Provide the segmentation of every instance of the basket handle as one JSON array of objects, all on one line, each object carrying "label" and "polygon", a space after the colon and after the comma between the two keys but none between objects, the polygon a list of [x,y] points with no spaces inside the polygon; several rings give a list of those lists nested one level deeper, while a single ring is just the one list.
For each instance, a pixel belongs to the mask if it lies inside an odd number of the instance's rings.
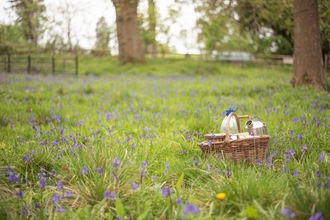
[{"label": "basket handle", "polygon": [[238,120],[239,119],[244,118],[249,118],[249,115],[237,115]]},{"label": "basket handle", "polygon": [[226,124],[226,139],[229,140],[229,126],[231,117],[235,117],[236,122],[238,130],[238,134],[239,133],[241,132],[239,120],[237,115],[233,112],[231,112],[228,116],[228,118]]}]

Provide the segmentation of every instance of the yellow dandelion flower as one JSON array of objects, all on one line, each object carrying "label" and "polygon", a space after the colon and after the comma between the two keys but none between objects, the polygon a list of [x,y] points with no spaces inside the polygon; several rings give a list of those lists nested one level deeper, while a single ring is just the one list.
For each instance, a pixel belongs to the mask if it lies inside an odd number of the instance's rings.
[{"label": "yellow dandelion flower", "polygon": [[226,193],[218,193],[216,196],[216,198],[220,200],[224,200],[226,197]]}]

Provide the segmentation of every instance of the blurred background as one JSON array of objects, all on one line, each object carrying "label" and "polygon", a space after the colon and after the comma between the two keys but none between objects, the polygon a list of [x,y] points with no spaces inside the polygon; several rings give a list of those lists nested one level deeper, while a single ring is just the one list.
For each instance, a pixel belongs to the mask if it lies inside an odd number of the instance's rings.
[{"label": "blurred background", "polygon": [[[269,0],[265,1],[251,0],[135,0],[137,11],[136,17],[144,54],[149,57],[159,57],[163,58],[181,55],[185,58],[197,57],[210,60],[233,61],[252,61],[256,62],[267,59],[284,64],[292,64],[293,44],[293,0]],[[81,55],[86,54],[97,56],[117,56],[119,49],[116,17],[115,2],[124,2],[121,0],[0,0],[0,54],[30,54],[36,53]],[[322,54],[329,54],[330,40],[330,0],[319,0],[319,16],[321,33]]]}]

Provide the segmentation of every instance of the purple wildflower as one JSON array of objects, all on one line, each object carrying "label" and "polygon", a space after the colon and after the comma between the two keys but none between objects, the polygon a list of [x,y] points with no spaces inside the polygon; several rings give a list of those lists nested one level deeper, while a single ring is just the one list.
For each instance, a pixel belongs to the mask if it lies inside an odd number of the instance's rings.
[{"label": "purple wildflower", "polygon": [[208,163],[207,166],[209,171],[213,169],[213,165]]},{"label": "purple wildflower", "polygon": [[72,197],[74,195],[72,191],[68,190],[66,191],[65,192],[64,197]]},{"label": "purple wildflower", "polygon": [[195,157],[193,158],[194,162],[194,166],[198,166],[198,162],[196,158]]},{"label": "purple wildflower", "polygon": [[28,209],[28,205],[26,204],[25,206],[24,204],[20,212],[22,216],[28,216],[30,213]]},{"label": "purple wildflower", "polygon": [[286,151],[285,154],[286,161],[287,163],[291,161],[290,160],[293,156],[295,153],[295,151],[293,150],[288,150],[290,151]]},{"label": "purple wildflower", "polygon": [[8,180],[9,182],[18,183],[20,182],[20,179],[18,175],[16,175],[10,167],[7,167],[5,171],[6,174],[9,174]]},{"label": "purple wildflower", "polygon": [[113,166],[114,169],[118,169],[119,167],[120,161],[117,157],[114,159]]},{"label": "purple wildflower", "polygon": [[294,218],[296,215],[293,211],[292,213],[289,208],[284,208],[286,209],[283,209],[279,212],[282,214],[286,217],[286,219]]},{"label": "purple wildflower", "polygon": [[292,173],[293,176],[299,176],[299,172],[297,170],[293,170]]},{"label": "purple wildflower", "polygon": [[317,212],[315,215],[311,215],[309,219],[310,220],[324,220],[324,218],[321,212]]},{"label": "purple wildflower", "polygon": [[319,156],[319,160],[322,162],[324,162],[325,158],[325,154],[323,151]]},{"label": "purple wildflower", "polygon": [[102,167],[98,167],[97,169],[96,167],[96,171],[99,172],[97,173],[101,175],[103,173],[104,169]]},{"label": "purple wildflower", "polygon": [[287,166],[284,166],[283,171],[285,174],[286,172],[287,174],[288,170]]},{"label": "purple wildflower", "polygon": [[293,123],[295,123],[299,121],[299,118],[298,117],[294,117],[292,120]]},{"label": "purple wildflower", "polygon": [[25,155],[22,159],[25,163],[27,163],[31,160],[28,158],[28,156]]},{"label": "purple wildflower", "polygon": [[225,175],[230,176],[231,175],[230,170],[229,172],[226,168],[224,171]]},{"label": "purple wildflower", "polygon": [[88,173],[88,169],[85,167],[84,166],[81,170],[81,174],[83,174],[84,175]]},{"label": "purple wildflower", "polygon": [[316,170],[316,172],[315,173],[317,178],[320,179],[321,178],[321,174],[320,170]]},{"label": "purple wildflower", "polygon": [[157,177],[155,176],[151,176],[151,180],[154,181],[156,181]]},{"label": "purple wildflower", "polygon": [[46,183],[46,178],[43,176],[42,175],[39,182],[39,186],[43,191],[45,189]]},{"label": "purple wildflower", "polygon": [[195,215],[199,214],[199,210],[197,206],[194,204],[188,203],[183,206],[183,211],[182,216],[185,220],[189,214],[193,214]]},{"label": "purple wildflower", "polygon": [[258,159],[257,158],[256,163],[257,165],[261,166],[262,164],[260,160]]},{"label": "purple wildflower", "polygon": [[56,193],[54,193],[51,200],[53,206],[55,207],[57,202],[61,199],[60,195]]},{"label": "purple wildflower", "polygon": [[138,187],[138,183],[137,185],[133,180],[131,183],[131,186],[134,193]]},{"label": "purple wildflower", "polygon": [[163,187],[161,190],[162,194],[164,197],[169,196],[171,195],[171,191],[170,188]]},{"label": "purple wildflower", "polygon": [[23,199],[23,195],[24,196],[22,191],[20,190],[18,190],[15,194],[18,198]]},{"label": "purple wildflower", "polygon": [[303,136],[302,134],[298,134],[297,139],[300,140],[304,137]]},{"label": "purple wildflower", "polygon": [[272,160],[272,156],[268,156],[270,157],[267,157],[266,167],[268,168],[272,168],[273,167]]},{"label": "purple wildflower", "polygon": [[167,162],[166,161],[164,167],[165,165],[165,169],[164,174],[167,175],[168,173],[169,167],[169,163]]},{"label": "purple wildflower", "polygon": [[115,199],[116,197],[115,192],[111,191],[113,192],[106,191],[104,194],[104,196],[107,200],[111,199]]},{"label": "purple wildflower", "polygon": [[55,211],[59,213],[64,213],[65,211],[64,207],[63,206],[59,206],[57,210]]},{"label": "purple wildflower", "polygon": [[63,182],[60,180],[59,182],[58,180],[57,187],[59,190],[63,190]]},{"label": "purple wildflower", "polygon": [[302,146],[302,150],[300,151],[305,152],[308,150],[306,149],[308,149],[306,144]]},{"label": "purple wildflower", "polygon": [[178,205],[182,204],[182,201],[179,195],[176,200],[176,205]]},{"label": "purple wildflower", "polygon": [[330,176],[327,177],[327,181],[324,185],[324,188],[327,189],[329,189],[330,187]]}]

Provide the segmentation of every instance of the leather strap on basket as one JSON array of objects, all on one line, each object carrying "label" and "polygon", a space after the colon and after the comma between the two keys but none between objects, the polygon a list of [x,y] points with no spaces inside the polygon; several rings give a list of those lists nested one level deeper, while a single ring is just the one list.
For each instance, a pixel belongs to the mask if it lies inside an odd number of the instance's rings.
[{"label": "leather strap on basket", "polygon": [[238,116],[233,112],[231,112],[228,116],[228,118],[226,124],[226,135],[225,142],[226,142],[230,140],[229,133],[229,129],[230,121],[231,117],[234,117],[236,121],[238,130],[238,134],[239,133],[241,132],[239,120],[238,121]]}]

